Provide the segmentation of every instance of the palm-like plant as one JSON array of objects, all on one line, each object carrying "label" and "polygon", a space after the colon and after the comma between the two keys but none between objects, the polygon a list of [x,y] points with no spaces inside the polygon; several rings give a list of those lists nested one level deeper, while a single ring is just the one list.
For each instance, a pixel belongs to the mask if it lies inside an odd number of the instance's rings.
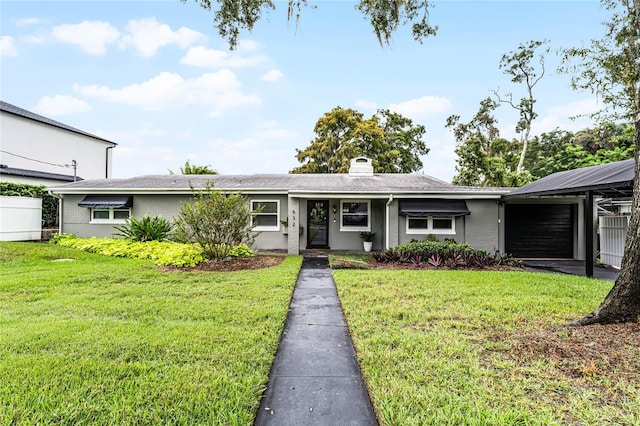
[{"label": "palm-like plant", "polygon": [[173,230],[174,226],[170,221],[160,216],[151,217],[146,215],[139,219],[133,218],[128,218],[124,226],[116,226],[115,229],[119,231],[115,235],[136,241],[161,241],[168,240]]}]

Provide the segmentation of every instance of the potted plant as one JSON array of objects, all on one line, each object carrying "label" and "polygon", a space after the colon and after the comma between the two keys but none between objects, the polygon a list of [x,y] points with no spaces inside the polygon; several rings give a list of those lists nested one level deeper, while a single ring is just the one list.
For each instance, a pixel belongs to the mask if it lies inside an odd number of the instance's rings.
[{"label": "potted plant", "polygon": [[288,235],[288,216],[285,220],[281,220],[280,223],[281,223],[283,227],[282,228],[282,232],[284,235]]},{"label": "potted plant", "polygon": [[370,252],[372,248],[372,244],[376,236],[376,232],[366,231],[362,231],[359,235],[363,242],[364,251],[366,252]]}]

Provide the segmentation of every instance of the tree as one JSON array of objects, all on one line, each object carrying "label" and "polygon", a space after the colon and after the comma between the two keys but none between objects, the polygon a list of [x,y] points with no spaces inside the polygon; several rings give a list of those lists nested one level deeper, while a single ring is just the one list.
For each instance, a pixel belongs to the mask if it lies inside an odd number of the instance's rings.
[{"label": "tree", "polygon": [[[215,174],[219,173],[209,165],[200,166],[198,165],[194,165],[190,164],[189,160],[186,160],[184,166],[180,166],[180,174],[185,175],[200,175]],[[171,170],[169,174],[174,174]]]},{"label": "tree", "polygon": [[556,172],[603,164],[633,158],[635,133],[633,124],[623,124],[606,122],[592,129],[585,129],[574,133],[557,129],[551,132],[541,134],[532,139],[525,162],[525,168],[535,180]]},{"label": "tree", "polygon": [[410,173],[421,169],[423,164],[419,156],[428,154],[429,150],[422,138],[426,132],[424,126],[413,124],[412,120],[390,110],[378,110],[370,119],[365,119],[363,114],[355,110],[337,107],[322,116],[316,123],[314,130],[316,137],[307,148],[302,150],[296,149],[296,158],[302,165],[293,169],[290,173],[348,173],[351,159],[362,156],[371,158],[375,173]]},{"label": "tree", "polygon": [[603,7],[612,12],[611,22],[606,23],[607,32],[601,40],[592,40],[589,47],[567,49],[564,53],[567,65],[563,70],[576,73],[572,81],[574,87],[580,89],[588,89],[600,96],[603,102],[612,108],[602,113],[615,118],[633,121],[635,133],[635,178],[633,192],[632,210],[620,273],[613,287],[599,307],[593,312],[569,324],[572,325],[604,324],[622,322],[637,322],[640,314],[640,42],[640,0],[602,0]]},{"label": "tree", "polygon": [[457,143],[456,152],[458,158],[456,168],[457,174],[453,179],[453,183],[457,185],[474,186],[518,186],[524,183],[522,179],[525,175],[518,176],[515,172],[519,149],[518,141],[510,141],[500,138],[496,120],[493,113],[498,106],[497,102],[489,97],[480,102],[479,110],[469,123],[461,123],[461,116],[455,115],[448,117],[446,127],[451,128]]},{"label": "tree", "polygon": [[[369,22],[380,44],[389,44],[392,34],[402,25],[411,24],[412,34],[415,40],[421,42],[424,38],[436,34],[437,28],[429,24],[429,11],[430,5],[427,0],[359,0],[356,7]],[[276,9],[276,0],[193,0],[207,11],[214,11],[213,26],[217,29],[220,36],[227,40],[232,51],[237,45],[238,39],[241,31],[246,30],[250,32],[254,26],[268,11]],[[300,19],[303,8],[308,6],[308,0],[288,0],[288,20],[295,18],[296,22]],[[180,0],[184,3],[188,0]]]},{"label": "tree", "polygon": [[181,242],[195,242],[202,247],[204,253],[207,258],[217,260],[226,258],[233,247],[241,243],[252,244],[255,237],[253,230],[252,218],[257,212],[251,212],[248,199],[240,194],[226,194],[215,190],[208,184],[205,190],[195,192],[193,201],[184,203],[175,222],[174,238]]},{"label": "tree", "polygon": [[[542,53],[536,52],[548,43],[547,41],[530,41],[525,44],[520,44],[516,50],[502,56],[499,67],[503,72],[511,77],[511,82],[525,85],[526,96],[521,98],[518,104],[514,103],[512,92],[507,94],[502,98],[497,90],[493,92],[499,102],[507,104],[519,112],[520,117],[516,126],[516,133],[520,134],[521,151],[518,163],[516,167],[516,173],[523,173],[526,154],[528,149],[529,141],[533,120],[538,117],[534,109],[535,99],[533,95],[533,90],[543,77],[545,73],[544,53],[548,53],[548,47],[543,49]],[[531,64],[536,57],[540,68]]]}]

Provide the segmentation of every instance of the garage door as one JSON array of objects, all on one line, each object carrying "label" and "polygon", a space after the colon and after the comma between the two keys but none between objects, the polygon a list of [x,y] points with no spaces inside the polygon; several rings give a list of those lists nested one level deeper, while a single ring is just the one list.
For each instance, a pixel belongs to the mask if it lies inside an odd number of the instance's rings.
[{"label": "garage door", "polygon": [[573,214],[574,209],[572,205],[524,204],[507,204],[505,208],[505,226],[506,252],[511,254],[515,257],[526,258],[573,258]]}]

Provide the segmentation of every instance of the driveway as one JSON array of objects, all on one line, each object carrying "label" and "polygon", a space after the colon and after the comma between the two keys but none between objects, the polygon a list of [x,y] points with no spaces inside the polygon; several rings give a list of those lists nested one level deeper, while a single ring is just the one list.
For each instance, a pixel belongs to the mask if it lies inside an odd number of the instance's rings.
[{"label": "driveway", "polygon": [[[577,260],[554,259],[550,260],[535,260],[523,260],[523,265],[527,268],[550,272],[556,272],[581,276],[585,276],[585,261]],[[619,271],[615,269],[596,265],[594,265],[594,277],[600,279],[611,281],[615,281],[619,275]]]}]

